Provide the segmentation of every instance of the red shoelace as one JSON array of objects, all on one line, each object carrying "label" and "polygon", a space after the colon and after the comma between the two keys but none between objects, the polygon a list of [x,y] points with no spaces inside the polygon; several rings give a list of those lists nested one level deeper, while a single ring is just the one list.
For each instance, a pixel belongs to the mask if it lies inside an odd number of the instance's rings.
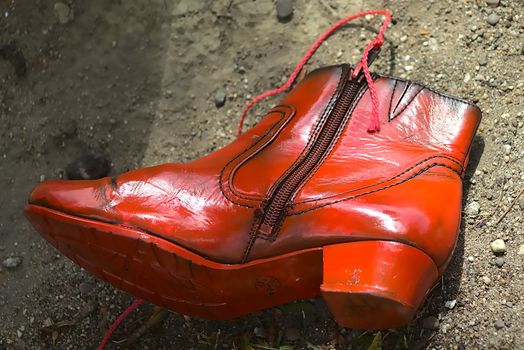
[{"label": "red shoelace", "polygon": [[[370,10],[350,16],[336,23],[317,39],[300,61],[286,82],[279,88],[267,91],[257,96],[250,101],[243,111],[238,126],[237,136],[241,136],[244,121],[248,112],[253,105],[266,98],[284,92],[292,86],[303,67],[323,42],[338,29],[348,23],[355,19],[369,15],[383,15],[385,19],[378,33],[375,37],[365,48],[361,60],[354,70],[358,71],[361,68],[365,77],[370,92],[372,103],[372,113],[368,130],[370,132],[376,132],[380,130],[379,115],[378,110],[379,106],[376,88],[373,81],[369,70],[368,59],[371,50],[378,50],[382,46],[384,41],[383,36],[391,20],[392,14],[386,10]],[[142,300],[137,298],[125,311],[121,313],[107,331],[97,350],[103,350],[116,329],[126,317],[142,304]]]},{"label": "red shoelace", "polygon": [[299,62],[287,81],[279,88],[267,91],[257,96],[250,101],[243,111],[240,118],[237,133],[237,137],[241,135],[244,121],[248,112],[253,105],[266,98],[284,92],[292,86],[303,67],[323,42],[337,30],[341,27],[355,19],[369,15],[383,15],[385,19],[378,33],[375,37],[365,48],[361,60],[357,66],[361,66],[370,92],[372,103],[372,113],[368,130],[370,132],[376,132],[380,130],[379,115],[378,111],[379,107],[376,88],[373,81],[369,70],[368,59],[371,50],[378,50],[383,45],[384,39],[383,40],[384,33],[390,23],[392,15],[389,10],[371,10],[362,12],[345,18],[332,26],[317,39]]},{"label": "red shoelace", "polygon": [[123,320],[128,317],[131,313],[143,303],[142,299],[137,298],[125,311],[121,313],[106,332],[103,339],[98,348],[98,350],[103,350],[107,344],[114,332]]}]

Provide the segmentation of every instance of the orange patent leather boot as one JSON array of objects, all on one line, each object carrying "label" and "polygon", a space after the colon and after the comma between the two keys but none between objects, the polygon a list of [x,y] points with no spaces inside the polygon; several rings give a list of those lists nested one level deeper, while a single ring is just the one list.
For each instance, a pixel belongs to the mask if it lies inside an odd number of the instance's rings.
[{"label": "orange patent leather boot", "polygon": [[[206,319],[228,319],[295,300],[322,295],[340,325],[360,329],[393,328],[407,323],[445,270],[455,246],[460,225],[462,180],[472,140],[480,120],[480,109],[466,101],[436,92],[420,84],[395,78],[368,74],[367,60],[363,60],[365,79],[348,65],[335,66],[316,70],[303,80],[254,127],[227,146],[207,156],[185,164],[169,164],[132,171],[115,177],[88,181],[47,181],[38,185],[31,194],[25,213],[30,222],[47,240],[68,257],[96,276],[127,292],[177,312]],[[367,129],[370,115],[377,116],[381,132],[369,133]]]},{"label": "orange patent leather boot", "polygon": [[367,133],[367,126],[371,107],[369,91],[365,82],[352,79],[350,66],[342,65],[314,71],[301,82],[253,128],[225,147],[203,158],[184,164],[169,164],[132,171],[116,177],[89,181],[47,181],[38,185],[31,195],[25,214],[37,230],[61,252],[94,275],[125,291],[177,312],[207,319],[228,319],[298,299],[322,295],[336,319],[342,326],[365,329],[400,327],[410,320],[425,297],[441,276],[452,255],[460,225],[462,181],[471,143],[480,119],[480,110],[468,102],[436,92],[417,83],[389,77],[376,76],[374,80],[379,99],[380,133]]}]

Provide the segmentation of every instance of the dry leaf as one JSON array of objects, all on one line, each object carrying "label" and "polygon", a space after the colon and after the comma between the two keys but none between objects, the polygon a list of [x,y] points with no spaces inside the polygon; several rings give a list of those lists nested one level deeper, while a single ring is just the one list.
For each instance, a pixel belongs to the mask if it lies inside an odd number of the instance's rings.
[{"label": "dry leaf", "polygon": [[380,331],[376,333],[371,344],[370,345],[367,350],[382,350],[382,335]]},{"label": "dry leaf", "polygon": [[65,321],[61,321],[57,323],[56,323],[55,327],[57,328],[61,328],[67,326],[73,326],[77,323],[73,320],[63,320]]},{"label": "dry leaf", "polygon": [[54,324],[54,322],[49,318],[48,318],[43,321],[42,327],[47,328],[49,328],[53,326]]},{"label": "dry leaf", "polygon": [[307,70],[304,66],[299,73],[297,78],[297,82],[299,82],[303,80],[307,74]]},{"label": "dry leaf", "polygon": [[52,341],[54,347],[56,344],[56,340],[57,340],[59,335],[58,330],[57,332],[56,330],[52,332]]}]

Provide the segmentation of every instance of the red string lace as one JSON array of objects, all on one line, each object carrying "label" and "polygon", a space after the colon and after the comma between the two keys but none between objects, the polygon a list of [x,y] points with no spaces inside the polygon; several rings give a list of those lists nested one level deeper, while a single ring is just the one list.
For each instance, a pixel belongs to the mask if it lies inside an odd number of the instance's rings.
[{"label": "red string lace", "polygon": [[250,101],[243,111],[240,119],[237,133],[237,137],[241,135],[244,122],[246,116],[251,107],[260,101],[266,98],[283,92],[290,88],[296,79],[303,67],[323,42],[338,29],[353,20],[368,15],[382,15],[386,17],[378,33],[372,41],[365,47],[362,58],[360,62],[370,92],[372,103],[372,113],[368,131],[375,132],[380,130],[379,115],[378,111],[379,107],[377,92],[369,71],[368,57],[371,50],[377,50],[382,46],[384,41],[383,36],[391,20],[391,13],[386,10],[369,10],[348,17],[338,22],[331,27],[317,39],[300,61],[286,82],[279,88],[267,91],[257,96]]},{"label": "red string lace", "polygon": [[116,329],[120,324],[126,317],[143,303],[143,300],[137,298],[125,311],[121,313],[110,327],[105,334],[103,339],[98,348],[98,350],[103,350],[107,344],[107,343]]}]

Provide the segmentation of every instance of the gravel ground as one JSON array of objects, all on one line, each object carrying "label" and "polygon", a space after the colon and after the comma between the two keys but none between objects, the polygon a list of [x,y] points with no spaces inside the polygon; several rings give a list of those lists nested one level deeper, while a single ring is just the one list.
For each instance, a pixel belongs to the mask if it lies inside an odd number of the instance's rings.
[{"label": "gravel ground", "polygon": [[[95,349],[108,325],[134,299],[95,279],[60,255],[29,227],[21,213],[30,190],[39,180],[62,177],[67,164],[86,152],[100,152],[113,161],[112,174],[152,164],[193,159],[229,143],[233,138],[240,112],[250,97],[282,83],[311,43],[336,20],[365,9],[386,7],[394,12],[394,22],[388,31],[381,58],[372,66],[375,72],[415,79],[437,89],[475,101],[485,114],[475,143],[465,184],[463,231],[451,266],[414,321],[402,329],[377,333],[338,328],[321,300],[308,300],[225,322],[207,322],[173,314],[138,337],[136,332],[154,310],[152,305],[143,305],[119,327],[109,347],[137,349],[379,349],[485,349],[524,349],[524,234],[522,214],[524,210],[524,88],[524,10],[519,0],[395,1],[294,0],[292,18],[279,0],[280,20],[277,16],[277,4],[271,1],[225,0],[205,1],[73,0],[63,3],[39,0],[7,0],[0,3],[0,183],[3,193],[0,199],[0,349]],[[364,46],[381,22],[371,18],[346,27],[324,44],[308,65],[308,71],[327,64],[356,62]],[[253,109],[247,124],[253,124],[277,99],[269,99]]]}]

